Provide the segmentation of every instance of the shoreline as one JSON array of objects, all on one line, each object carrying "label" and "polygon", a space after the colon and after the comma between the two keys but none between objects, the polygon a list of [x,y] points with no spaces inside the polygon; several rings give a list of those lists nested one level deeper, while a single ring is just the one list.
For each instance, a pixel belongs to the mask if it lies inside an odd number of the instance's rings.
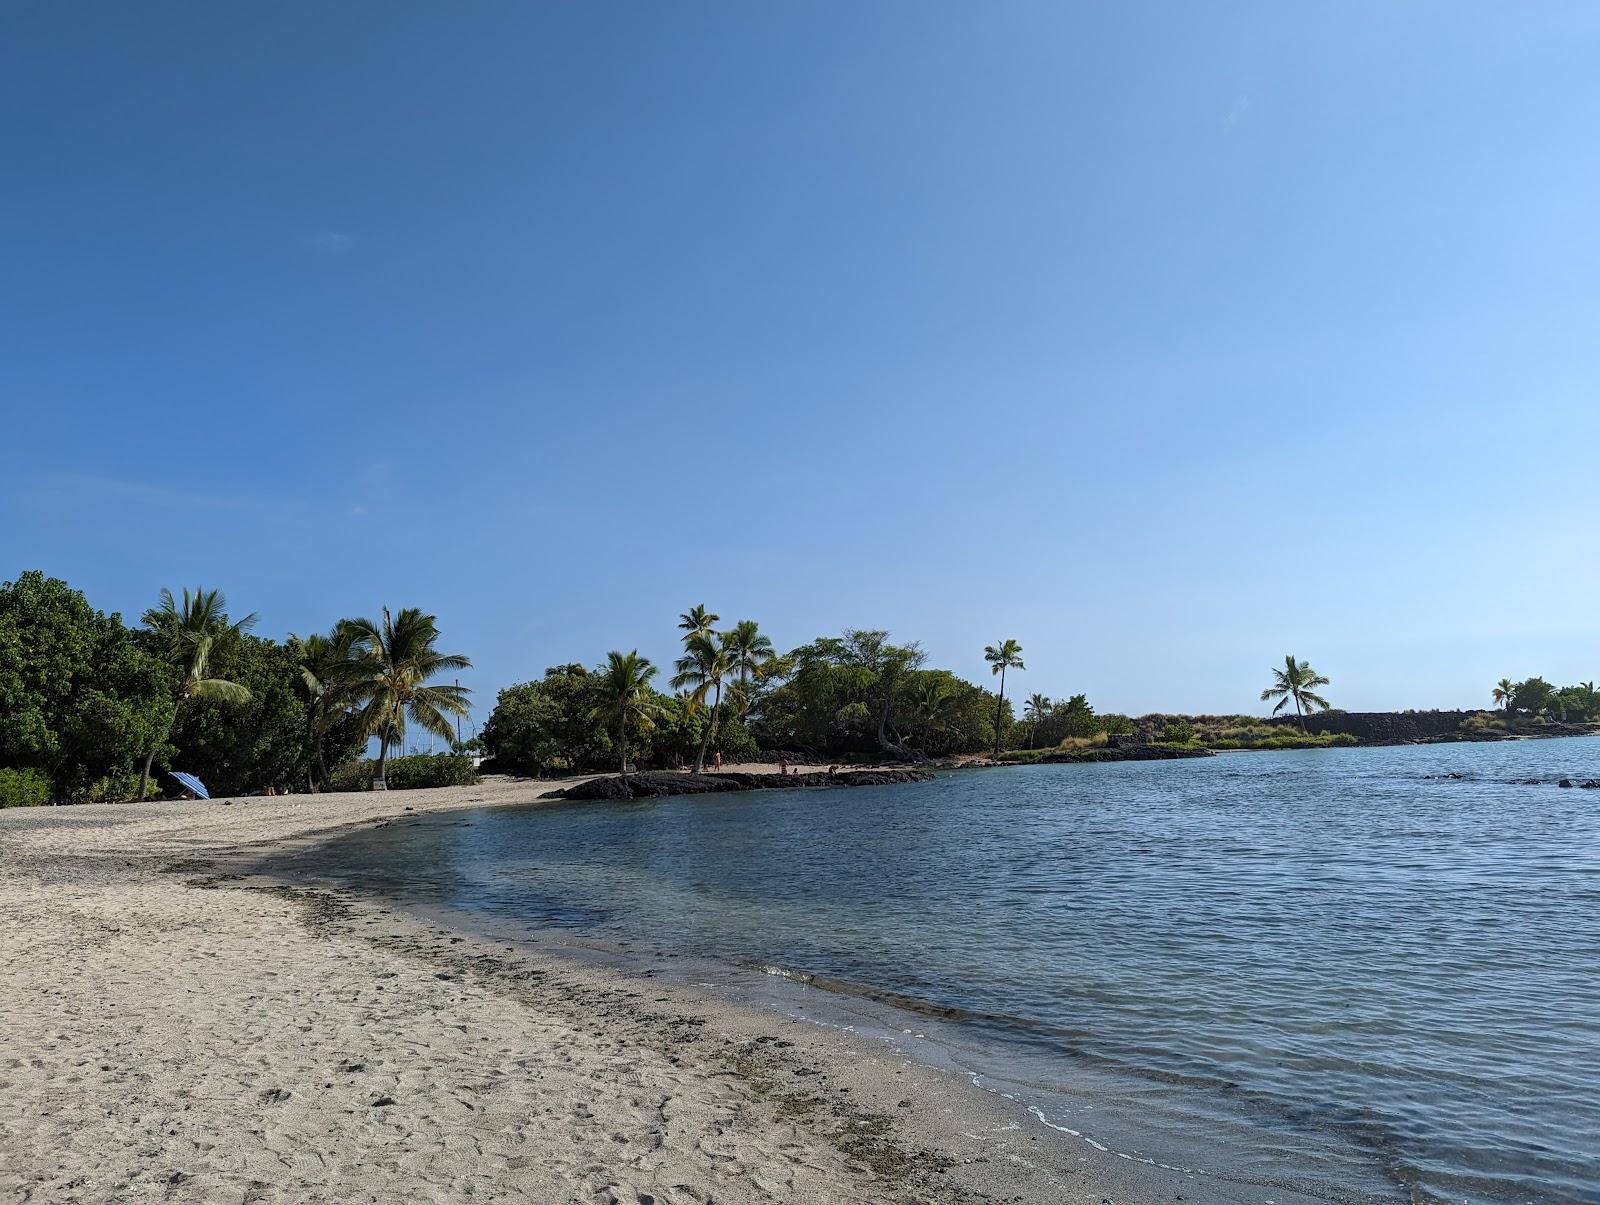
[{"label": "shoreline", "polygon": [[[598,967],[453,931],[351,891],[243,876],[256,860],[354,828],[419,814],[498,805],[546,806],[566,780],[419,791],[31,810],[0,815],[0,904],[11,919],[5,945],[10,971],[0,996],[18,1053],[0,1078],[0,1189],[41,1200],[294,1200],[313,1192],[404,1201],[513,1193],[538,1201],[1019,1201],[1256,1201],[1262,1186],[1146,1165],[1017,1118],[1023,1107],[881,1043],[726,1000],[691,985]],[[1274,1200],[1342,1199],[1332,1184],[1312,1196],[1274,1185]]]}]

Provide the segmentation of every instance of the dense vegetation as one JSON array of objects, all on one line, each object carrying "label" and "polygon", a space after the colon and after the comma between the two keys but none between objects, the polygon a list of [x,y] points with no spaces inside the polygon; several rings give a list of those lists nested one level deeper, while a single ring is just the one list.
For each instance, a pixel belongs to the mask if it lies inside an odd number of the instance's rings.
[{"label": "dense vegetation", "polygon": [[885,631],[850,630],[837,637],[821,637],[780,657],[754,621],[746,620],[719,631],[719,617],[697,606],[680,617],[683,647],[668,694],[654,687],[654,667],[636,653],[610,653],[607,663],[591,669],[577,663],[548,669],[543,679],[504,689],[481,735],[493,768],[519,773],[546,774],[619,767],[626,744],[627,763],[638,766],[700,766],[719,755],[729,761],[755,757],[762,750],[818,760],[889,756],[905,760],[987,751],[995,742],[997,718],[1004,733],[1012,726],[1008,703],[946,670],[929,668],[918,645],[894,643]]},{"label": "dense vegetation", "polygon": [[325,787],[333,771],[355,760],[372,736],[380,740],[380,753],[404,743],[407,719],[451,742],[455,738],[445,716],[465,713],[465,691],[426,684],[428,676],[465,664],[465,659],[435,653],[433,618],[411,610],[382,622],[342,620],[330,635],[277,642],[250,634],[255,616],[231,620],[224,595],[214,591],[165,592],[135,627],[96,609],[66,583],[33,570],[0,587],[0,806],[59,801],[127,800],[160,791],[164,771],[178,768],[198,776],[217,796]]},{"label": "dense vegetation", "polygon": [[1537,675],[1516,683],[1502,678],[1491,691],[1491,697],[1507,718],[1532,718],[1565,723],[1587,723],[1600,722],[1600,693],[1592,681],[1565,687],[1557,687]]}]

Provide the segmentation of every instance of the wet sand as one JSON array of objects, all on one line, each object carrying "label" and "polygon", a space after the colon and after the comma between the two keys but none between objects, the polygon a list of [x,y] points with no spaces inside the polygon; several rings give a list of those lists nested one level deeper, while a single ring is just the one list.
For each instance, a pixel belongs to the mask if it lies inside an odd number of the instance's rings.
[{"label": "wet sand", "polygon": [[1265,1199],[1261,1191],[1142,1166],[1056,1134],[952,1073],[916,1065],[884,1045],[721,1000],[703,991],[462,936],[338,889],[277,883],[239,874],[248,861],[275,848],[412,813],[532,801],[553,784],[493,780],[465,789],[0,811],[0,1008],[6,1032],[0,1059],[0,1199],[29,1201],[487,1201],[672,1203],[707,1202],[1197,1202]]}]

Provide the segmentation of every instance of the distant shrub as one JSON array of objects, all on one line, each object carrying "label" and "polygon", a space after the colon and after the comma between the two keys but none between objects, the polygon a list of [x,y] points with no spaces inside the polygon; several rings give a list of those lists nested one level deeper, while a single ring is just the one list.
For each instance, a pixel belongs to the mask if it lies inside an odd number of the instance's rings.
[{"label": "distant shrub", "polygon": [[1135,730],[1135,725],[1129,716],[1112,713],[1098,717],[1098,722],[1103,734],[1118,735],[1132,735]]},{"label": "distant shrub", "polygon": [[1360,743],[1356,737],[1347,733],[1306,734],[1269,729],[1269,735],[1260,735],[1247,730],[1231,729],[1223,731],[1218,737],[1202,741],[1208,747],[1221,750],[1283,750],[1355,746]]},{"label": "distant shrub", "polygon": [[[476,784],[480,779],[470,756],[463,754],[441,753],[388,758],[385,768],[385,782],[391,790],[404,790]],[[334,792],[369,791],[376,769],[375,759],[355,759],[339,767],[330,775],[329,788]]]},{"label": "distant shrub", "polygon": [[1505,719],[1493,715],[1487,712],[1478,712],[1463,719],[1459,727],[1464,731],[1477,732],[1491,730],[1505,730],[1508,726]]},{"label": "distant shrub", "polygon": [[51,795],[51,784],[49,778],[40,771],[32,769],[0,769],[0,808],[47,805]]},{"label": "distant shrub", "polygon": [[[70,793],[68,797],[73,803],[92,803],[133,801],[137,799],[140,774],[135,771],[125,771],[106,775]],[[152,775],[146,786],[146,798],[157,797],[161,794],[161,775]]]},{"label": "distant shrub", "polygon": [[1055,748],[1063,750],[1080,750],[1090,748],[1105,747],[1108,743],[1107,733],[1102,731],[1087,736],[1065,737]]},{"label": "distant shrub", "polygon": [[1179,720],[1165,724],[1161,738],[1162,743],[1179,744],[1188,744],[1194,741],[1196,733],[1194,725],[1186,720]]},{"label": "distant shrub", "polygon": [[328,789],[333,792],[348,792],[369,790],[375,769],[375,760],[368,758],[358,758],[339,765],[328,776]]},{"label": "distant shrub", "polygon": [[385,778],[390,789],[406,790],[476,784],[479,780],[471,757],[465,754],[441,753],[430,755],[417,755],[389,759],[386,765]]}]

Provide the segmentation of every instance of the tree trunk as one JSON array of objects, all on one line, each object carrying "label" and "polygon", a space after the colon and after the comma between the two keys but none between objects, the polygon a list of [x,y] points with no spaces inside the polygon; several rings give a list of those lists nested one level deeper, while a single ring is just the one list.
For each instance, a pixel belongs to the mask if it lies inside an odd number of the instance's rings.
[{"label": "tree trunk", "polygon": [[628,774],[627,744],[626,739],[626,716],[619,723],[620,772],[625,782]]},{"label": "tree trunk", "polygon": [[1298,723],[1303,735],[1306,733],[1305,717],[1299,696],[1295,694],[1294,698],[1297,712]]},{"label": "tree trunk", "polygon": [[721,687],[719,682],[717,686],[710,727],[709,744],[714,748],[719,725]]},{"label": "tree trunk", "polygon": [[145,760],[142,770],[138,792],[135,802],[142,802],[145,797],[148,786],[151,768],[156,749],[153,745]]},{"label": "tree trunk", "polygon": [[1002,664],[1000,678],[1000,686],[997,701],[997,707],[995,725],[994,759],[999,760],[1001,752],[1001,726],[1003,714],[1003,710],[1005,675],[1005,668]]},{"label": "tree trunk", "polygon": [[315,776],[316,762],[320,751],[316,737],[313,715],[308,710],[306,735],[307,743],[307,777],[308,793],[317,793],[317,784]]},{"label": "tree trunk", "polygon": [[697,750],[693,771],[697,775],[703,772],[704,760],[708,742],[709,732],[709,726],[702,734]]},{"label": "tree trunk", "polygon": [[892,754],[900,760],[914,762],[926,760],[925,755],[909,747],[905,739],[896,731],[892,741],[889,733],[892,704],[892,693],[886,693],[880,709],[878,728],[878,739],[881,749]]},{"label": "tree trunk", "polygon": [[388,790],[385,775],[385,770],[389,740],[387,734],[380,737],[380,754],[377,764],[375,777],[372,786],[372,790]]}]

